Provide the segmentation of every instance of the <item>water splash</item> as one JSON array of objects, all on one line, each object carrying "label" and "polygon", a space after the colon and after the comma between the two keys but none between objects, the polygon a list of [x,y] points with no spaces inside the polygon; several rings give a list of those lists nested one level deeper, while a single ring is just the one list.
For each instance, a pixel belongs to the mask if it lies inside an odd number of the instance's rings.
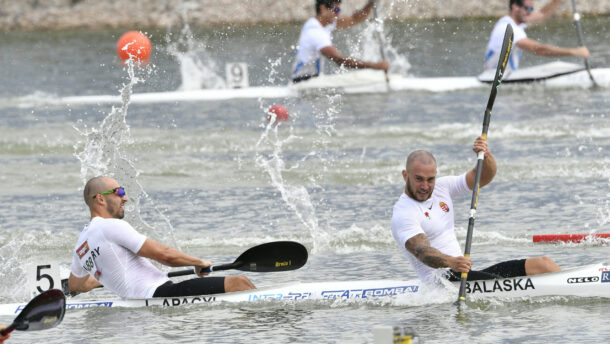
[{"label": "water splash", "polygon": [[[6,242],[5,238],[1,238],[0,242],[7,243],[0,245],[0,266],[2,266],[3,277],[4,281],[9,279],[6,277],[12,276],[10,283],[2,283],[1,295],[10,296],[13,298],[7,298],[12,301],[27,297],[29,296],[25,287],[27,285],[27,281],[25,267],[28,266],[27,257],[23,257],[20,253],[27,252],[28,244],[35,240],[30,233],[25,233],[25,236],[19,240],[11,240]],[[1,298],[6,300],[6,297]]]},{"label": "water splash", "polygon": [[[153,68],[151,64],[135,71],[133,60],[129,59],[126,68],[130,79],[121,90],[122,107],[112,107],[111,111],[104,119],[99,128],[81,129],[74,127],[84,140],[84,146],[81,151],[74,154],[81,163],[81,177],[84,185],[90,178],[103,175],[114,178],[125,188],[130,201],[125,205],[125,219],[136,229],[157,240],[164,242],[169,241],[176,245],[171,224],[168,218],[160,211],[156,207],[150,196],[145,191],[137,179],[140,173],[134,164],[133,160],[126,151],[125,146],[133,143],[130,133],[130,129],[126,121],[127,112],[133,87],[137,84],[144,81],[146,76],[151,75]],[[155,219],[155,226],[151,225],[142,218],[142,210],[144,205],[149,206],[155,210],[160,219]],[[75,145],[76,152],[82,147],[80,142]]]},{"label": "water splash", "polygon": [[166,36],[167,48],[167,52],[178,60],[180,67],[180,73],[182,80],[179,90],[196,90],[204,88],[211,89],[218,89],[226,87],[226,81],[214,72],[219,69],[214,61],[207,51],[207,46],[205,41],[199,41],[195,39],[188,23],[188,19],[187,12],[200,6],[193,3],[183,2],[179,8],[183,26],[176,41],[172,40],[171,25],[168,29]]},{"label": "water splash", "polygon": [[[337,134],[334,124],[337,115],[341,106],[342,95],[327,95],[318,98],[313,104],[311,111],[316,129],[316,137],[312,143],[312,149],[290,166],[286,165],[283,156],[284,147],[292,143],[304,139],[295,134],[290,122],[277,123],[274,114],[270,113],[271,117],[256,145],[256,165],[269,175],[271,184],[279,191],[283,200],[292,210],[309,231],[313,241],[312,252],[316,253],[329,250],[332,246],[332,240],[327,230],[323,229],[320,225],[315,205],[310,194],[311,190],[317,189],[324,190],[319,185],[319,181],[324,179],[334,161],[328,150],[328,145],[332,142],[331,138]],[[322,168],[310,173],[307,179],[310,190],[304,185],[290,184],[284,177],[284,173],[297,169],[306,161],[314,158],[319,160],[322,164]],[[293,113],[292,120],[304,119]],[[269,107],[261,102],[261,110]],[[322,204],[325,200],[318,200],[318,204]]]},{"label": "water splash", "polygon": [[350,56],[359,56],[366,61],[380,61],[382,58],[380,50],[383,49],[386,58],[390,66],[390,73],[406,76],[411,67],[407,57],[403,54],[399,53],[397,49],[392,45],[392,36],[388,34],[384,27],[385,16],[391,9],[394,5],[393,1],[387,11],[382,7],[380,2],[378,2],[378,17],[367,21],[361,34],[356,36],[350,41],[348,45],[350,49]]},{"label": "water splash", "polygon": [[[310,196],[304,185],[290,185],[284,178],[282,173],[291,169],[298,168],[299,164],[311,156],[315,155],[315,152],[311,152],[292,167],[287,168],[282,155],[284,145],[302,139],[294,134],[294,130],[292,126],[288,127],[289,132],[287,137],[282,138],[280,132],[280,128],[284,129],[283,124],[276,121],[276,114],[269,112],[270,119],[256,145],[257,152],[255,161],[258,166],[269,174],[271,183],[281,194],[283,200],[294,212],[299,219],[307,228],[310,232],[313,239],[313,244],[312,253],[327,245],[328,241],[328,234],[320,229],[315,209]],[[272,150],[270,154],[263,153],[270,148]]]}]

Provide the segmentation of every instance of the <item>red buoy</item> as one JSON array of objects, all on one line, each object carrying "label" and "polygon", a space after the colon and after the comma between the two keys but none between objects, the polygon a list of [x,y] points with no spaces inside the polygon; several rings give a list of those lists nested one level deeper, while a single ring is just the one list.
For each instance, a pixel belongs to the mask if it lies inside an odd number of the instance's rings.
[{"label": "red buoy", "polygon": [[151,43],[148,37],[139,31],[129,31],[122,35],[117,42],[117,54],[122,61],[127,61],[131,56],[135,61],[142,62],[148,62],[152,48]]},{"label": "red buoy", "polygon": [[268,120],[272,120],[273,114],[275,114],[275,121],[278,122],[282,121],[286,121],[289,119],[289,115],[288,111],[285,106],[279,105],[274,105],[267,110],[267,118]]}]

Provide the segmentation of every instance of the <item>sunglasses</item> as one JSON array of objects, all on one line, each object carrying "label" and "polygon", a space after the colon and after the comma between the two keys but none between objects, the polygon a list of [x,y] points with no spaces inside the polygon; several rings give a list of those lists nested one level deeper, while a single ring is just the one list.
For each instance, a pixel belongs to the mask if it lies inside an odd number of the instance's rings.
[{"label": "sunglasses", "polygon": [[333,8],[333,12],[336,14],[339,14],[341,10],[339,6]]},{"label": "sunglasses", "polygon": [[527,13],[531,13],[534,9],[534,7],[532,6],[522,6],[526,11]]},{"label": "sunglasses", "polygon": [[[102,192],[101,192],[98,194],[104,195],[111,194],[115,194],[120,197],[126,196],[125,195],[125,189],[122,187],[118,187],[116,188]],[[96,198],[97,194],[92,197],[92,198]]]}]

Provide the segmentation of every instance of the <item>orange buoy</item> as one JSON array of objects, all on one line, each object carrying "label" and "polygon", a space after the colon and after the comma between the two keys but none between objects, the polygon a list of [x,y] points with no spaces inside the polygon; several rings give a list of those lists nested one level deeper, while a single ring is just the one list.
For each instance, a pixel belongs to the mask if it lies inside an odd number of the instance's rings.
[{"label": "orange buoy", "polygon": [[267,110],[267,119],[271,121],[273,117],[272,114],[275,114],[275,121],[278,122],[282,121],[286,121],[289,119],[289,115],[288,111],[285,106],[279,105],[274,105]]},{"label": "orange buoy", "polygon": [[127,61],[131,56],[133,60],[140,62],[148,62],[152,48],[151,43],[148,37],[139,31],[129,31],[122,35],[117,42],[117,54],[122,61]]}]

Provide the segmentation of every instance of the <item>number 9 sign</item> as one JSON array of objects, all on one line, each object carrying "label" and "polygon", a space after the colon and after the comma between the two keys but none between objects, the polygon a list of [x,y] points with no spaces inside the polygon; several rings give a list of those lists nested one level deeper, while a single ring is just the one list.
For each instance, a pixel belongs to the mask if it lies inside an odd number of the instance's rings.
[{"label": "number 9 sign", "polygon": [[248,67],[246,63],[227,63],[225,66],[226,80],[227,88],[245,88],[249,87]]}]

